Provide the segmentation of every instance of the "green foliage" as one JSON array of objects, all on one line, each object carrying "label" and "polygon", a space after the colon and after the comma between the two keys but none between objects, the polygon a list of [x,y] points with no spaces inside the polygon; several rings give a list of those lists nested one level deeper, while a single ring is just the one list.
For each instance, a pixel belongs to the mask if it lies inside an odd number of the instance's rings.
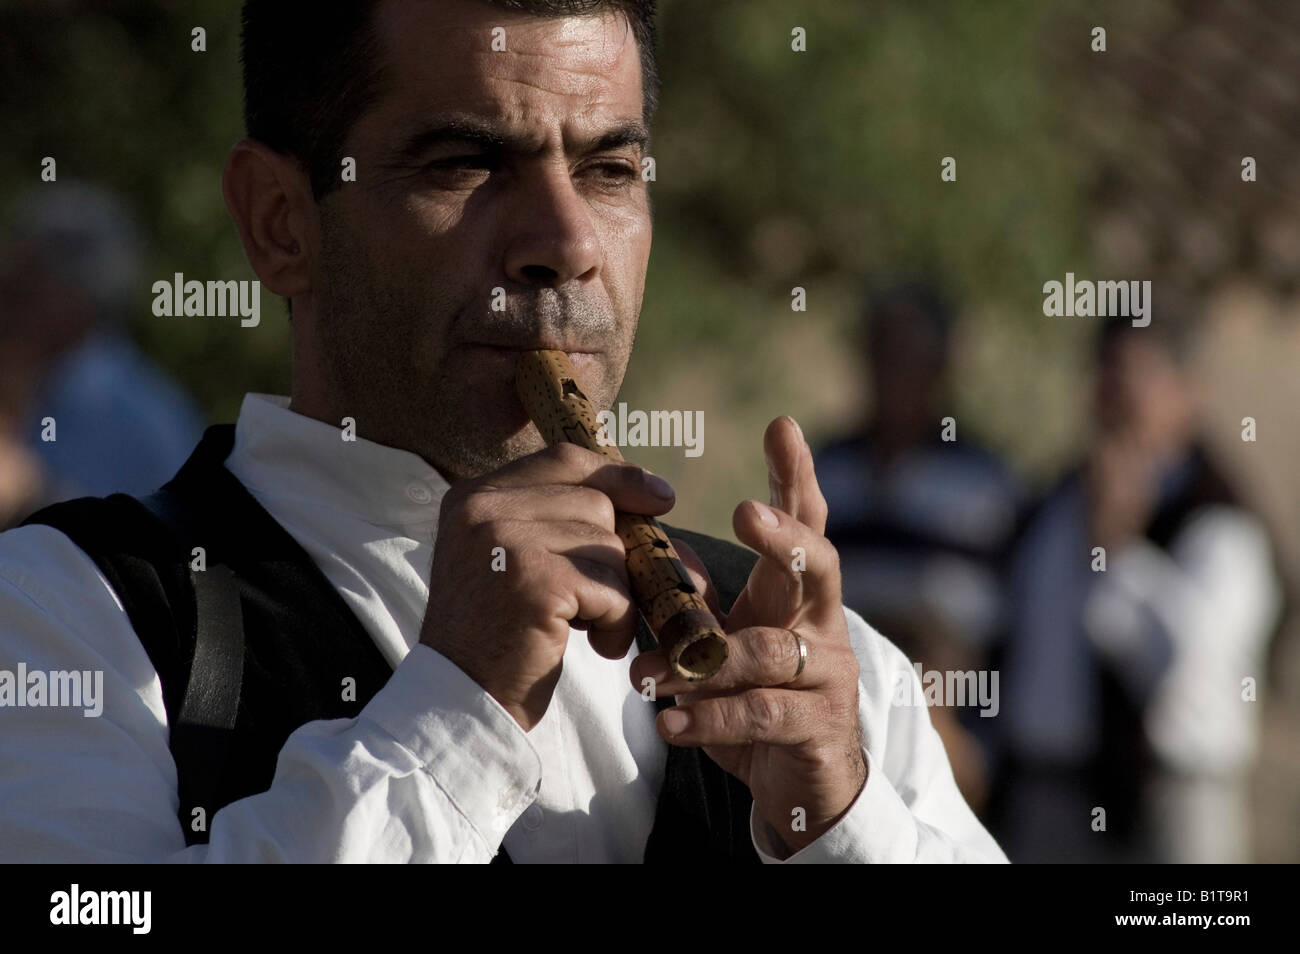
[{"label": "green foliage", "polygon": [[[179,271],[188,275],[254,279],[221,196],[220,176],[226,153],[242,133],[237,5],[217,0],[201,0],[180,5],[156,2],[23,4],[0,10],[0,58],[6,95],[0,114],[7,145],[0,152],[0,173],[8,198],[38,184],[41,157],[55,156],[60,181],[83,180],[115,189],[132,203],[152,244],[133,314],[133,330],[143,346],[190,388],[213,419],[232,419],[245,390],[287,391],[287,329],[282,309],[267,300],[261,326],[232,335],[225,324],[161,320],[151,314],[151,283]],[[205,28],[207,53],[191,50],[191,29]]]},{"label": "green foliage", "polygon": [[[754,448],[773,406],[812,416],[809,429],[824,436],[848,422],[851,363],[813,383],[836,394],[820,396],[798,378],[823,369],[776,367],[791,328],[834,349],[856,321],[857,296],[865,279],[926,273],[953,288],[984,341],[1002,342],[977,368],[998,367],[997,382],[973,375],[958,382],[958,412],[970,412],[994,441],[1029,459],[1049,459],[1065,434],[1042,428],[1036,443],[1016,440],[1017,404],[1042,400],[1034,358],[1069,358],[1072,336],[1044,336],[1040,282],[1086,263],[1077,229],[1080,159],[1059,145],[1062,117],[1038,49],[1051,6],[1032,1],[872,4],[835,0],[663,1],[660,20],[664,97],[654,128],[656,236],[636,353],[625,390],[627,399],[661,407],[710,406]],[[151,316],[149,283],[176,273],[252,279],[219,189],[226,150],[242,134],[236,5],[227,1],[82,3],[21,4],[0,11],[5,97],[0,118],[8,142],[0,157],[4,199],[36,183],[41,156],[57,156],[60,177],[91,180],[118,190],[133,202],[153,243],[132,326],[144,346],[193,391],[213,419],[232,419],[244,391],[288,389],[288,328],[282,307],[267,299],[261,326],[232,333],[226,324],[169,321]],[[729,493],[734,476],[725,466],[699,475],[714,496]],[[709,378],[709,393],[663,394],[664,380],[700,380]],[[790,313],[790,289],[798,284],[808,292],[808,312]],[[957,159],[957,183],[939,180],[942,157]],[[807,53],[790,50],[794,26],[807,30]],[[195,25],[207,30],[207,53],[190,50]],[[695,514],[718,530],[726,514]],[[751,450],[735,467],[762,466]],[[1061,406],[1066,384],[1052,392]]]}]

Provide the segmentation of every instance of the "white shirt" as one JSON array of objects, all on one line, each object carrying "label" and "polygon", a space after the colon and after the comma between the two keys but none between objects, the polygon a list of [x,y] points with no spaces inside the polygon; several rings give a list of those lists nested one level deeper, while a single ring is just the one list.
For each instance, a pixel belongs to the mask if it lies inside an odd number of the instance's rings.
[{"label": "white shirt", "polygon": [[[243,403],[227,467],[315,561],[396,669],[357,718],[310,722],[292,733],[279,754],[274,781],[266,792],[233,802],[209,818],[209,844],[185,848],[160,681],[109,584],[84,554],[52,527],[30,526],[0,534],[0,670],[103,670],[103,715],[89,719],[77,708],[0,707],[0,861],[489,862],[503,842],[515,862],[640,862],[652,823],[668,750],[654,729],[655,708],[630,683],[628,657],[613,662],[595,654],[582,631],[571,631],[559,683],[543,719],[528,733],[447,657],[419,643],[440,503],[448,484],[416,454],[362,440],[343,441],[339,429],[287,410],[287,398],[249,394]],[[751,813],[751,835],[762,860],[871,862],[1007,860],[962,799],[925,707],[894,705],[898,679],[918,679],[904,655],[853,612],[845,611],[861,669],[860,704],[869,779],[850,809],[831,830],[791,857],[757,813]]]}]

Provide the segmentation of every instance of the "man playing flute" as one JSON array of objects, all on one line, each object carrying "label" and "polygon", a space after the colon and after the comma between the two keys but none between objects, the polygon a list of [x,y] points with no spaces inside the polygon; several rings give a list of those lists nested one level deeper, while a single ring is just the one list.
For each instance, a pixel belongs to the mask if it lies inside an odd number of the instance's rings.
[{"label": "man playing flute", "polygon": [[696,585],[726,628],[730,656],[707,683],[685,683],[640,631],[613,514],[664,515],[675,497],[662,479],[570,444],[547,448],[514,394],[515,365],[526,349],[565,351],[594,406],[611,407],[630,359],[651,245],[652,215],[642,170],[657,93],[653,0],[382,0],[343,4],[248,1],[243,8],[247,137],[231,150],[221,185],[251,266],[264,286],[291,303],[292,391],[287,397],[248,394],[236,425],[212,428],[177,478],[143,505],[121,497],[62,504],[0,537],[0,662],[42,671],[103,671],[103,714],[36,706],[0,709],[0,842],[10,860],[565,862],[1005,861],[1005,857],[962,799],[924,705],[896,705],[898,681],[916,679],[905,656],[841,603],[839,569],[808,446],[792,418],[777,418],[764,433],[772,500],[740,502],[733,523],[743,548],[684,531],[670,531]]}]

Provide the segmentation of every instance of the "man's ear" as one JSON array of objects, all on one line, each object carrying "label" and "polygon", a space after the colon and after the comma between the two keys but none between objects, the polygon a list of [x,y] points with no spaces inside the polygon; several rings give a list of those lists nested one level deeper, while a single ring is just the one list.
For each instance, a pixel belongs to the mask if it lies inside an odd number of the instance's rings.
[{"label": "man's ear", "polygon": [[240,234],[249,263],[267,290],[286,298],[311,292],[311,260],[314,253],[317,222],[315,204],[306,173],[294,158],[282,154],[255,140],[243,139],[232,148],[227,158],[222,179],[223,196]]}]

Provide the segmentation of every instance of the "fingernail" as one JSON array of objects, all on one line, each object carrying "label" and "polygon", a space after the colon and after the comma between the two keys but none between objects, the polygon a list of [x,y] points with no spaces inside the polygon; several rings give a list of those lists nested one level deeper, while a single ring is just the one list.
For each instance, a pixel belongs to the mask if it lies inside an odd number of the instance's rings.
[{"label": "fingernail", "polygon": [[675,498],[675,492],[671,486],[667,481],[647,470],[643,469],[643,473],[646,487],[651,493],[660,498],[670,500]]},{"label": "fingernail", "polygon": [[773,510],[760,502],[754,501],[759,517],[761,523],[771,528],[775,528],[779,526],[779,518]]},{"label": "fingernail", "polygon": [[679,735],[689,727],[691,721],[689,713],[679,708],[674,708],[666,711],[663,717],[664,728],[672,735]]}]

